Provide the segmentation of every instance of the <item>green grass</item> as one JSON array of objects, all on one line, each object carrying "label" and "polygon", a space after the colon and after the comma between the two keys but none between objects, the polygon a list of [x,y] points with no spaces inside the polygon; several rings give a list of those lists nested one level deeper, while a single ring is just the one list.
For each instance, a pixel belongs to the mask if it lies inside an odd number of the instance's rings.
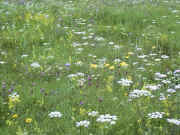
[{"label": "green grass", "polygon": [[[0,89],[0,134],[5,135],[101,135],[179,135],[180,131],[180,124],[169,123],[167,119],[175,119],[180,122],[180,110],[179,106],[180,94],[179,90],[180,80],[180,41],[179,37],[180,31],[180,15],[180,3],[173,1],[164,2],[163,0],[158,0],[141,2],[134,4],[130,0],[121,2],[110,0],[81,0],[65,1],[61,0],[29,1],[24,5],[16,1],[9,1],[9,5],[2,0],[0,0],[0,81],[2,85]],[[108,114],[117,116],[114,126],[107,122],[103,123],[96,121],[99,116],[93,117],[87,115],[92,111],[98,111],[99,115]],[[144,90],[154,96],[141,96],[132,100],[131,95],[135,89]],[[147,115],[154,112],[164,112],[163,118],[149,118]],[[77,127],[76,122],[86,120],[90,121],[89,127]],[[50,118],[48,114],[55,111],[62,112],[62,118]],[[122,79],[126,79],[132,82],[128,87],[117,82]],[[30,65],[37,62],[40,66],[36,68]],[[14,92],[20,96],[15,98],[10,97]],[[173,88],[176,92],[172,93],[166,91]],[[166,77],[156,77],[157,72],[161,75]],[[31,121],[27,122],[28,117]],[[153,90],[156,86],[158,89]]]}]

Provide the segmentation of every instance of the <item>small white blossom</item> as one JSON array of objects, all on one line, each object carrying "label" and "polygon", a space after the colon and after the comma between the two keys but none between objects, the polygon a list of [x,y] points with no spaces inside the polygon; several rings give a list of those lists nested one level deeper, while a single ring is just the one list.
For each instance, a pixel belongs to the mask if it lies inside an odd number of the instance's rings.
[{"label": "small white blossom", "polygon": [[96,111],[91,111],[93,112],[89,112],[88,115],[94,117],[98,115],[100,113]]},{"label": "small white blossom", "polygon": [[144,87],[153,91],[155,91],[159,89],[160,87],[160,85],[148,85]]},{"label": "small white blossom", "polygon": [[28,56],[29,55],[25,54],[21,56],[21,58],[28,57]]},{"label": "small white blossom", "polygon": [[76,123],[76,127],[82,127],[80,126],[85,127],[87,128],[89,126],[90,122],[86,120],[83,121],[77,122]]},{"label": "small white blossom", "polygon": [[1,61],[0,60],[0,64],[5,64],[7,62]]},{"label": "small white blossom", "polygon": [[62,116],[63,115],[59,112],[55,111],[56,112],[52,112],[47,115],[51,118],[61,118]]},{"label": "small white blossom", "polygon": [[163,112],[152,112],[154,113],[149,113],[148,115],[149,119],[154,119],[163,118],[163,114],[166,114]]},{"label": "small white blossom", "polygon": [[131,93],[130,91],[129,98],[132,99],[138,98],[142,96],[146,96],[147,98],[147,96],[152,97],[154,96],[150,93],[151,92],[144,90],[139,90],[137,89],[133,90]]},{"label": "small white blossom", "polygon": [[170,57],[166,55],[162,55],[161,58],[166,59],[168,59]]},{"label": "small white blossom", "polygon": [[107,114],[103,115],[100,115],[97,119],[96,121],[102,123],[110,123],[108,124],[114,125],[116,123],[117,117],[118,116]]},{"label": "small white blossom", "polygon": [[159,73],[158,71],[156,74],[155,72],[155,76],[159,78],[163,78],[167,77],[167,75]]},{"label": "small white blossom", "polygon": [[179,84],[175,86],[175,89],[180,89],[180,84]]},{"label": "small white blossom", "polygon": [[35,68],[39,68],[40,66],[41,65],[37,62],[35,62],[31,64],[31,67]]},{"label": "small white blossom", "polygon": [[174,89],[167,89],[167,92],[170,93],[175,93],[177,91]]},{"label": "small white blossom", "polygon": [[167,119],[168,122],[176,125],[180,125],[180,118],[179,120],[177,119]]},{"label": "small white blossom", "polygon": [[123,79],[123,78],[119,81],[116,82],[120,84],[123,86],[129,86],[134,82],[132,81],[127,79]]}]

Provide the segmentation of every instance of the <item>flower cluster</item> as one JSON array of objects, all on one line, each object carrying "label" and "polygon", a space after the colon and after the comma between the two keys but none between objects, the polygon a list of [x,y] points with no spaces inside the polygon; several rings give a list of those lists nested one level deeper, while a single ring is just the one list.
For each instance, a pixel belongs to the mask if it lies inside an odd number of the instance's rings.
[{"label": "flower cluster", "polygon": [[31,64],[31,67],[35,68],[39,68],[40,66],[41,65],[37,62],[35,62]]},{"label": "flower cluster", "polygon": [[152,90],[150,91],[155,91],[159,89],[160,87],[160,85],[146,85],[145,88]]},{"label": "flower cluster", "polygon": [[168,122],[176,125],[180,125],[180,118],[179,120],[175,119],[167,119]]},{"label": "flower cluster", "polygon": [[98,115],[100,113],[96,111],[91,111],[93,112],[89,112],[88,115],[94,117]]},{"label": "flower cluster", "polygon": [[82,121],[76,122],[76,127],[86,127],[87,129],[88,125],[89,127],[90,121],[84,120]]},{"label": "flower cluster", "polygon": [[123,86],[129,86],[134,82],[132,81],[127,79],[123,79],[123,78],[119,81],[116,82],[120,84]]},{"label": "flower cluster", "polygon": [[154,119],[163,118],[163,115],[166,113],[162,112],[152,112],[154,113],[149,113],[148,116],[150,119]]},{"label": "flower cluster", "polygon": [[153,96],[150,92],[145,90],[141,90],[135,89],[135,90],[131,92],[130,91],[129,98],[132,99],[138,98],[142,96],[145,96],[148,97],[146,96],[153,97]]},{"label": "flower cluster", "polygon": [[100,115],[97,119],[96,121],[102,123],[110,123],[108,124],[112,125],[116,124],[117,116],[113,115],[115,116],[111,116],[110,114],[106,114],[104,115]]},{"label": "flower cluster", "polygon": [[60,112],[56,111],[54,112],[52,112],[47,115],[51,118],[61,118],[62,116],[62,114]]}]

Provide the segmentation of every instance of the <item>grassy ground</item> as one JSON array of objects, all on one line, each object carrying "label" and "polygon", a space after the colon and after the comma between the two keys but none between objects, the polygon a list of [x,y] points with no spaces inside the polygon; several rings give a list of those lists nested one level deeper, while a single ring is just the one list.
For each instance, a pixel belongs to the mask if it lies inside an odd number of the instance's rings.
[{"label": "grassy ground", "polygon": [[[134,1],[130,0],[122,1],[108,0],[79,0],[67,1],[63,0],[25,1],[6,1],[0,0],[0,80],[2,85],[0,89],[0,134],[5,135],[179,135],[180,131],[180,24],[180,2],[173,0],[166,1],[162,0],[143,1],[139,0]],[[56,115],[49,116],[56,111]]]}]

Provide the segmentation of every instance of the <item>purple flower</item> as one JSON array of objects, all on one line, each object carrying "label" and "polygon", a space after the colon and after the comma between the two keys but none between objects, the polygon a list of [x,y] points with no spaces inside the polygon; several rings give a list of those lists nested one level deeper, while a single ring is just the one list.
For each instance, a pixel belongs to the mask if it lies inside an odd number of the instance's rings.
[{"label": "purple flower", "polygon": [[84,104],[81,100],[80,103],[80,105],[83,105]]},{"label": "purple flower", "polygon": [[72,64],[69,63],[66,63],[65,66],[68,67]]}]

